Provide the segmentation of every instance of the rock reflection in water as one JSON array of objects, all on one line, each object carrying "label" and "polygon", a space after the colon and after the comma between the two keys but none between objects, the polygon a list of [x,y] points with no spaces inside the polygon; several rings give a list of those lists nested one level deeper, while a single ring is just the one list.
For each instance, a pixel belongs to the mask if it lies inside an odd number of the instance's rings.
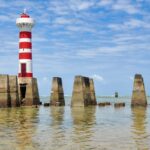
[{"label": "rock reflection in water", "polygon": [[[38,120],[36,116],[37,116],[38,109],[30,108],[21,108],[15,109],[6,109],[4,110],[5,116],[2,112],[2,114],[0,117],[0,128],[4,130],[2,131],[0,131],[0,148],[10,150],[8,149],[23,150],[30,149],[34,148],[36,144],[32,141],[32,137],[36,129],[36,124],[38,124]],[[5,133],[5,135],[2,134]],[[7,137],[8,135],[8,139]]]},{"label": "rock reflection in water", "polygon": [[93,106],[89,107],[72,107],[68,106],[62,107],[48,107],[46,108],[42,106],[38,108],[34,108],[28,107],[22,108],[0,109],[0,150],[87,150],[92,149],[97,150],[101,149],[120,150],[146,150],[150,149],[150,108],[148,105],[147,110],[144,108],[135,108],[131,109],[130,105],[128,105],[124,108],[116,109],[113,107],[106,107],[102,108]]},{"label": "rock reflection in water", "polygon": [[50,109],[52,120],[50,121],[52,121],[51,125],[54,126],[61,126],[64,120],[64,107],[53,107],[53,105]]},{"label": "rock reflection in water", "polygon": [[21,109],[18,115],[18,121],[19,125],[16,131],[16,133],[18,149],[23,150],[28,149],[26,148],[30,149],[34,147],[35,147],[36,144],[32,141],[32,138],[34,134],[36,131],[36,124],[38,124],[38,120],[37,115],[38,109],[30,108],[28,109]]},{"label": "rock reflection in water", "polygon": [[76,144],[72,147],[76,148],[74,147],[76,146],[77,149],[90,149],[94,148],[91,143],[92,143],[93,139],[94,129],[94,125],[96,124],[95,115],[96,107],[92,106],[90,107],[73,107],[71,110],[72,117],[73,121],[73,139],[72,139],[74,144]]},{"label": "rock reflection in water", "polygon": [[58,147],[60,147],[64,146],[65,138],[65,131],[63,123],[64,119],[64,107],[57,107],[53,106],[55,107],[50,107],[51,119],[51,127],[53,130],[52,129],[50,134],[52,134],[51,140],[50,144],[51,142],[51,147],[55,148],[53,149],[58,149]]},{"label": "rock reflection in water", "polygon": [[132,108],[132,114],[133,120],[132,131],[134,142],[135,140],[136,148],[139,150],[148,150],[150,146],[150,145],[149,143],[150,139],[147,132],[147,115],[146,117],[147,111],[146,107],[134,107],[136,108]]}]

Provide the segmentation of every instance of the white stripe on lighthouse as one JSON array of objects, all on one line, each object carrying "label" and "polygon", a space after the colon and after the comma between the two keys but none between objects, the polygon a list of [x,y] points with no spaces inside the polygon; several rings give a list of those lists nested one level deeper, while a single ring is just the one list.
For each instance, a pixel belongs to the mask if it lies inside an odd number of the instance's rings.
[{"label": "white stripe on lighthouse", "polygon": [[19,73],[21,73],[21,63],[25,63],[26,65],[26,67],[27,71],[26,69],[27,73],[32,73],[32,62],[31,61],[27,61],[26,59],[23,60],[19,61]]},{"label": "white stripe on lighthouse", "polygon": [[19,49],[19,53],[27,53],[32,52],[32,49],[28,49],[24,48],[26,49]]},{"label": "white stripe on lighthouse", "polygon": [[32,42],[31,39],[32,38],[21,38],[20,37],[19,42]]}]

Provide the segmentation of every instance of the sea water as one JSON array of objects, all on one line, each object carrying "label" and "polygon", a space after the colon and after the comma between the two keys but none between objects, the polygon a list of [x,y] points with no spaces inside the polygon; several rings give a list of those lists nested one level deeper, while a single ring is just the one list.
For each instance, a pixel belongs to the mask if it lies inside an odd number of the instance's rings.
[{"label": "sea water", "polygon": [[[150,105],[146,108],[139,107],[137,108],[130,108],[130,97],[121,97],[117,98],[109,97],[97,97],[98,102],[102,102],[107,101],[112,103],[112,106],[101,107],[97,106],[89,107],[78,107],[70,108],[70,97],[65,97],[66,101],[66,107],[45,107],[41,106],[37,108],[32,107],[12,108],[0,109],[0,150],[93,150],[150,150]],[[125,102],[127,107],[118,108],[114,108],[113,104],[116,102]],[[49,97],[42,97],[42,102],[49,102]],[[148,101],[150,100],[148,97]]]}]

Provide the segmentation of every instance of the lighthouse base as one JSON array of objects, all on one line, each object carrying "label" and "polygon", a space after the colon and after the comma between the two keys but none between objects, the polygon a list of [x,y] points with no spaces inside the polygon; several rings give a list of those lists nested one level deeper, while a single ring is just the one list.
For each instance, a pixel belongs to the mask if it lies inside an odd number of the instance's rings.
[{"label": "lighthouse base", "polygon": [[0,75],[0,107],[16,107],[20,106],[20,104],[18,94],[18,85],[17,76],[9,75]]},{"label": "lighthouse base", "polygon": [[18,87],[20,103],[22,106],[26,106],[39,105],[40,103],[40,101],[38,89],[37,79],[35,78],[23,78],[19,77],[18,80]]}]

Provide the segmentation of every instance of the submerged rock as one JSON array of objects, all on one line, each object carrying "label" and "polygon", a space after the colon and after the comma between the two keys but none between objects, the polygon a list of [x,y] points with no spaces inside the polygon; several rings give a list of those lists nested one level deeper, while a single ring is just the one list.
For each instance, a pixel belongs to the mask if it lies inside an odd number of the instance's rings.
[{"label": "submerged rock", "polygon": [[112,104],[109,102],[102,102],[98,103],[98,106],[110,106]]},{"label": "submerged rock", "polygon": [[50,106],[50,103],[44,103],[45,108],[46,107]]},{"label": "submerged rock", "polygon": [[115,102],[114,107],[125,107],[125,103],[123,102],[119,102],[121,103],[116,103]]}]

